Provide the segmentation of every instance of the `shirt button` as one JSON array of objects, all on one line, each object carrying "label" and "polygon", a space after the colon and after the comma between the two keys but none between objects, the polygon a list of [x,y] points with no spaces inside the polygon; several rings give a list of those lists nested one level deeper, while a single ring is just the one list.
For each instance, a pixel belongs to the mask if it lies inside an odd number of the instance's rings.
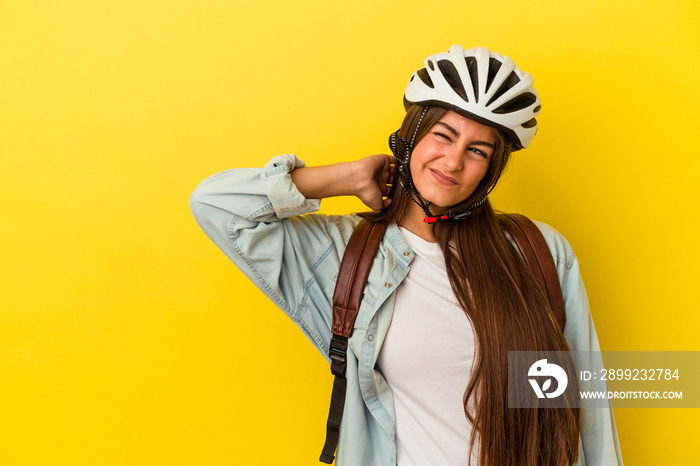
[{"label": "shirt button", "polygon": [[370,393],[373,393],[374,392],[374,388],[373,387],[369,387],[367,391]]},{"label": "shirt button", "polygon": [[369,341],[373,341],[374,337],[374,335],[373,334],[369,334],[367,337],[367,338]]},{"label": "shirt button", "polygon": [[408,251],[406,251],[402,254],[406,257],[409,257],[410,256],[410,252]]},{"label": "shirt button", "polygon": [[387,288],[388,288],[392,287],[392,283],[390,282],[385,282],[384,286]]}]

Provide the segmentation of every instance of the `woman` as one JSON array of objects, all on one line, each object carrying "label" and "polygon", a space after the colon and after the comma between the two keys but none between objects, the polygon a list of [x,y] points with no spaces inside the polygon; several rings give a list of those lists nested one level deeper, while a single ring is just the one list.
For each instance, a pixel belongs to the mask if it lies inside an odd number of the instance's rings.
[{"label": "woman", "polygon": [[612,410],[549,409],[529,410],[507,408],[507,351],[595,351],[599,349],[575,255],[564,238],[548,226],[538,223],[554,258],[566,306],[566,327],[562,332],[521,258],[501,228],[487,197],[514,151],[528,146],[536,132],[540,103],[530,75],[521,71],[511,60],[481,47],[464,51],[458,44],[445,53],[430,56],[411,77],[405,93],[406,116],[400,130],[391,137],[393,155],[373,155],[354,162],[309,168],[292,154],[275,157],[262,169],[233,169],[209,177],[192,194],[191,205],[198,223],[227,256],[295,322],[327,359],[331,333],[331,301],[339,267],[347,242],[361,215],[328,216],[315,214],[321,198],[354,194],[375,212],[362,215],[388,226],[374,260],[348,351],[346,402],[337,454],[338,465],[454,465],[621,464]]}]

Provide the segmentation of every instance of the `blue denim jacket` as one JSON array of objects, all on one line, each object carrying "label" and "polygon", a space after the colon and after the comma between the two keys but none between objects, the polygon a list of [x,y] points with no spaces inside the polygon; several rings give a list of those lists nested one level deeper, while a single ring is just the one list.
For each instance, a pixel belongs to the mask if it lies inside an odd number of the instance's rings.
[{"label": "blue denim jacket", "polygon": [[[198,224],[243,273],[295,322],[327,360],[332,320],[332,298],[340,262],[347,243],[360,217],[353,215],[334,216],[311,214],[319,209],[320,200],[305,199],[291,181],[290,171],[305,164],[293,155],[282,155],[273,158],[264,168],[232,169],[213,175],[202,182],[191,195],[190,204]],[[374,261],[348,351],[346,405],[342,421],[336,462],[340,466],[396,465],[394,404],[390,387],[374,366],[391,320],[396,290],[408,273],[414,255],[395,224],[387,228]],[[567,317],[565,336],[572,351],[600,351],[576,257],[566,240],[552,228],[537,222],[553,255],[562,287]],[[576,465],[622,465],[612,407],[583,409],[579,460]]]}]

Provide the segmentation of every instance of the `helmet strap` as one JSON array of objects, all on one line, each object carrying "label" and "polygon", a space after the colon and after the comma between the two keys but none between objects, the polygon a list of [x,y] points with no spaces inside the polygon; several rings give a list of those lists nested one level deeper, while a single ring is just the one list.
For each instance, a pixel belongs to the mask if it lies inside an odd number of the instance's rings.
[{"label": "helmet strap", "polygon": [[[424,106],[419,117],[410,142],[398,136],[398,131],[391,134],[389,141],[390,147],[399,164],[398,170],[400,175],[399,181],[406,195],[414,202],[419,205],[427,217],[432,217],[429,207],[431,203],[423,200],[413,182],[410,167],[411,156],[415,145],[415,141],[420,128],[429,107]],[[404,150],[403,157],[399,157],[397,144],[399,141],[402,145]]]}]

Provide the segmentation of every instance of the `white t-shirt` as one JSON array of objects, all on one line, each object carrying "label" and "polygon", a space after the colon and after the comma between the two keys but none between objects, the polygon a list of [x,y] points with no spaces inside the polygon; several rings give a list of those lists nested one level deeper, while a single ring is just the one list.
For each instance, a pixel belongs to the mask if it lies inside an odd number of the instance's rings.
[{"label": "white t-shirt", "polygon": [[[397,291],[393,317],[378,358],[378,366],[393,391],[396,419],[397,466],[453,465],[466,465],[471,426],[464,413],[463,398],[471,373],[474,358],[475,344],[471,322],[457,302],[447,276],[444,257],[437,243],[430,243],[405,229],[399,229],[415,253],[409,273]],[[476,443],[471,465],[477,465]]]}]

